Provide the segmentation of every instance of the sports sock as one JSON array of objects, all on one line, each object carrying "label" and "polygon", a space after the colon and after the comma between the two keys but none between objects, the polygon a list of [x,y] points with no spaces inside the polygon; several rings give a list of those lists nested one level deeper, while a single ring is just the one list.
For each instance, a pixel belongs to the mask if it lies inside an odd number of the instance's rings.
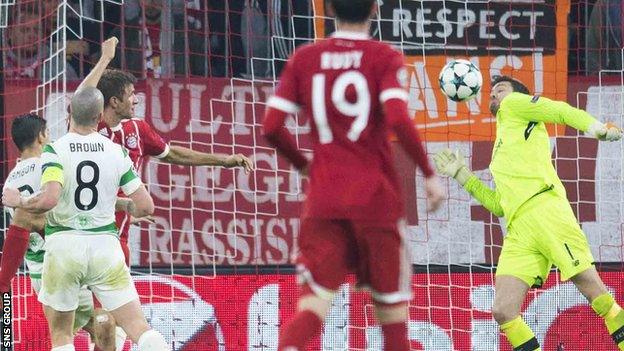
[{"label": "sports sock", "polygon": [[67,344],[65,345],[56,347],[51,349],[51,351],[75,351],[74,345],[72,344]]},{"label": "sports sock", "polygon": [[167,344],[164,338],[160,333],[155,330],[151,329],[143,333],[139,338],[137,344],[139,351],[166,351],[171,349]]},{"label": "sports sock", "polygon": [[116,339],[115,343],[116,347],[116,351],[122,351],[126,341],[127,335],[124,330],[120,327],[116,327]]},{"label": "sports sock", "polygon": [[401,322],[399,323],[385,324],[381,326],[383,335],[384,345],[384,350],[409,351],[410,349],[409,342],[407,338],[407,327],[406,322]]},{"label": "sports sock", "polygon": [[322,326],[322,321],[314,312],[307,310],[296,312],[296,315],[287,323],[281,329],[278,351],[303,351],[308,341],[316,335]]},{"label": "sports sock", "polygon": [[604,319],[608,331],[620,350],[624,350],[624,312],[609,293],[604,294],[599,296],[591,302],[592,309],[600,316]]},{"label": "sports sock", "polygon": [[512,346],[514,351],[541,351],[540,346],[534,334],[527,324],[522,319],[520,315],[518,317],[508,322],[501,325],[500,328],[506,336]]},{"label": "sports sock", "polygon": [[3,246],[2,251],[3,252],[0,264],[0,292],[9,292],[11,287],[11,282],[23,260],[26,251],[28,247],[30,233],[25,229],[14,225],[10,225],[7,232]]}]

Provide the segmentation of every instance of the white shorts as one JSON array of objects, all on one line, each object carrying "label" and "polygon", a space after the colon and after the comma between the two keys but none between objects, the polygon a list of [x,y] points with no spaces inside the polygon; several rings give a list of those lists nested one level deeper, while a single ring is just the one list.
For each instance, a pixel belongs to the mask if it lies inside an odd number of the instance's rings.
[{"label": "white shorts", "polygon": [[40,302],[58,311],[70,311],[78,309],[80,291],[83,286],[88,287],[100,302],[105,310],[111,311],[139,298],[135,288],[118,239],[110,234],[85,234],[57,233],[46,238],[44,262],[42,274],[42,286],[38,298]]},{"label": "white shorts", "polygon": [[[93,296],[92,292],[85,287],[81,287],[78,297],[78,307],[75,312],[74,325],[74,330],[75,332],[83,328],[89,321],[92,317],[94,312],[94,307]],[[31,277],[31,284],[33,289],[37,295],[39,295],[41,288],[42,283],[41,279]]]}]

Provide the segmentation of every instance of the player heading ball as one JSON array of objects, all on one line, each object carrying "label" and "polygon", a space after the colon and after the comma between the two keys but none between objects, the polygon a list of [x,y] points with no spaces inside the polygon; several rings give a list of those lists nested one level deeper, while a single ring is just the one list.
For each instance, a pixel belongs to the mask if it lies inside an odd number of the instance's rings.
[{"label": "player heading ball", "polygon": [[[330,12],[335,14],[337,31],[329,39],[298,48],[289,60],[282,73],[276,93],[268,100],[264,126],[267,139],[304,174],[310,174],[310,185],[304,207],[299,242],[300,254],[297,260],[298,275],[302,284],[297,314],[281,329],[279,350],[304,350],[307,342],[319,331],[333,296],[348,272],[356,273],[360,285],[369,286],[384,337],[384,350],[409,351],[406,326],[408,302],[411,298],[411,260],[403,229],[404,210],[398,176],[394,168],[388,133],[394,132],[403,147],[425,175],[429,210],[436,210],[442,199],[441,187],[431,167],[417,131],[409,117],[407,107],[408,94],[405,88],[407,77],[403,55],[387,44],[369,39],[370,19],[378,11],[375,0],[333,0],[328,3]],[[311,162],[299,151],[293,137],[283,125],[287,115],[296,113],[311,119],[314,155]]]},{"label": "player heading ball", "polygon": [[530,288],[544,283],[553,263],[560,269],[562,281],[570,279],[587,299],[596,313],[604,319],[608,330],[620,350],[624,350],[624,312],[609,293],[593,265],[594,261],[587,240],[578,223],[567,198],[566,191],[553,166],[551,155],[550,140],[545,123],[565,124],[603,141],[616,141],[621,139],[622,131],[613,125],[601,123],[584,111],[573,107],[564,102],[556,101],[537,95],[530,95],[526,86],[512,77],[500,76],[493,81],[490,99],[490,109],[497,122],[497,134],[489,168],[493,176],[496,187],[491,189],[481,182],[466,166],[463,156],[457,151],[444,150],[435,156],[436,166],[439,172],[455,179],[487,209],[495,215],[506,219],[507,230],[497,268],[495,285],[496,293],[492,310],[493,315],[515,350],[531,351],[542,350],[533,332],[520,316],[521,307]]}]

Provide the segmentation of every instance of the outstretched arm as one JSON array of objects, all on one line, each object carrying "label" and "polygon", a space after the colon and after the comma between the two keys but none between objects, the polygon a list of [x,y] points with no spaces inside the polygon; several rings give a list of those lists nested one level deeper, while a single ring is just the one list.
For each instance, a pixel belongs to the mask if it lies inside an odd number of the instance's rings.
[{"label": "outstretched arm", "polygon": [[463,155],[457,151],[453,152],[447,149],[437,153],[434,157],[434,162],[439,173],[453,178],[464,187],[465,190],[485,207],[489,211],[498,217],[504,217],[504,212],[500,202],[500,197],[498,192],[490,188],[479,180],[467,167]]},{"label": "outstretched arm", "polygon": [[106,69],[108,65],[112,60],[115,56],[116,46],[118,43],[118,39],[115,37],[111,37],[102,43],[101,57],[88,75],[84,79],[78,87],[76,91],[86,87],[96,87],[102,75]]},{"label": "outstretched arm", "polygon": [[519,93],[512,93],[505,97],[501,103],[501,108],[507,109],[514,112],[520,117],[529,121],[564,124],[581,131],[585,132],[591,136],[604,141],[615,141],[620,139],[622,135],[622,131],[616,126],[610,123],[603,123],[597,120],[585,111],[574,107],[565,102],[552,100],[538,95],[532,96]]},{"label": "outstretched arm", "polygon": [[170,146],[169,151],[165,157],[160,159],[167,163],[180,165],[203,166],[220,166],[229,168],[236,167],[243,167],[247,173],[253,170],[253,162],[245,156],[241,154],[228,155],[205,153],[178,146]]}]

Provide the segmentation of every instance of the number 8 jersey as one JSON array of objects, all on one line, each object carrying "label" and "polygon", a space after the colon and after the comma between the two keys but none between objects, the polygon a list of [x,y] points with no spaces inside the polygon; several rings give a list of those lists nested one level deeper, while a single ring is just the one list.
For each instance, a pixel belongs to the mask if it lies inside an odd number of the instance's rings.
[{"label": "number 8 jersey", "polygon": [[55,142],[44,147],[41,163],[43,172],[41,181],[42,185],[53,180],[62,184],[62,194],[56,207],[48,212],[45,232],[46,236],[61,232],[71,232],[79,234],[87,234],[91,233],[119,235],[115,223],[115,205],[119,188],[128,196],[138,189],[142,184],[127,153],[122,147],[96,132],[86,135],[82,135],[70,132]]}]

